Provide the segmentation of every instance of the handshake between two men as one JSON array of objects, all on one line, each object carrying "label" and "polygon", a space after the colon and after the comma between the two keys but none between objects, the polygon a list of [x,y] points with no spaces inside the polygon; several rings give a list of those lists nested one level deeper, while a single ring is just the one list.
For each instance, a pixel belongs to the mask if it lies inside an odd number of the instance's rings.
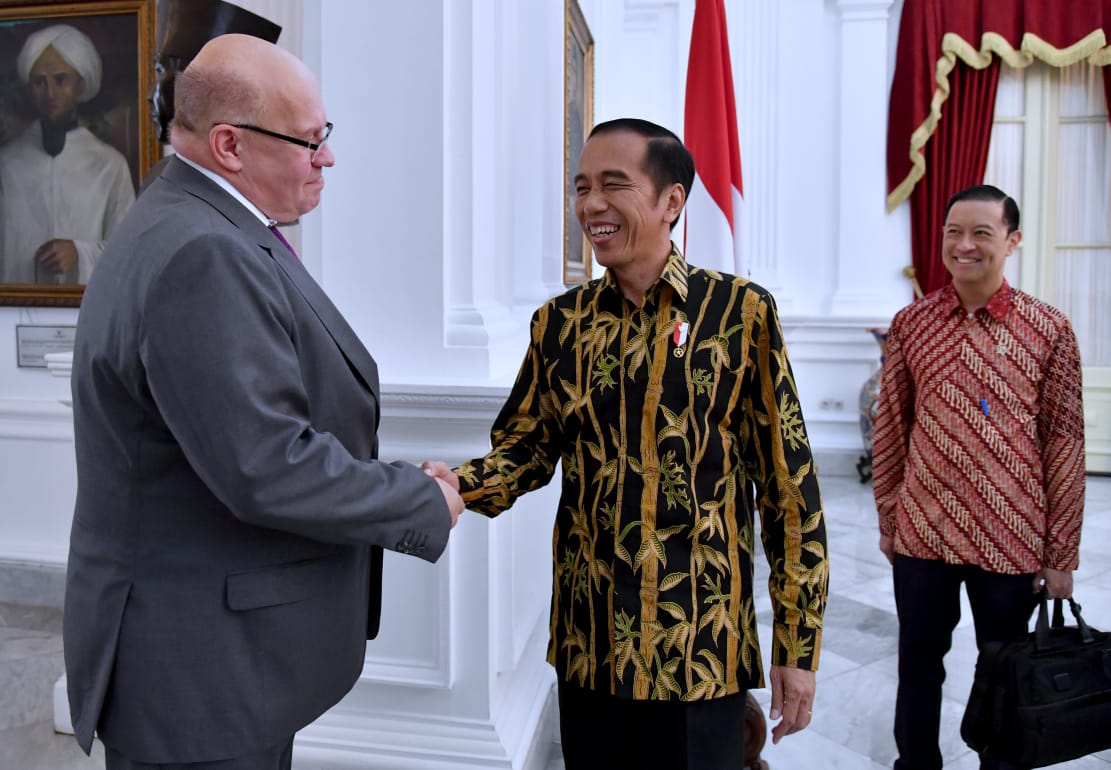
[{"label": "handshake between two men", "polygon": [[439,461],[426,461],[419,466],[429,475],[433,477],[439,486],[447,504],[452,518],[452,529],[457,523],[459,518],[465,507],[464,503],[459,493],[459,484],[458,477],[447,464]]}]

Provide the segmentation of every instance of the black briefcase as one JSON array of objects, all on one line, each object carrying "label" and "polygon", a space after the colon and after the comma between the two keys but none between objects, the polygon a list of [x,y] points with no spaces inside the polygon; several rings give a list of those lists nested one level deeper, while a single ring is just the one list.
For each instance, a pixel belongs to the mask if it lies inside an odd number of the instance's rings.
[{"label": "black briefcase", "polygon": [[1071,597],[1068,601],[1077,626],[1065,626],[1061,599],[1054,600],[1052,626],[1049,622],[1046,593],[1041,592],[1035,630],[1022,641],[985,644],[977,660],[973,686],[961,725],[961,736],[971,748],[1026,767],[1043,767],[1111,748],[1111,634],[1090,628],[1081,616],[1081,608]]}]

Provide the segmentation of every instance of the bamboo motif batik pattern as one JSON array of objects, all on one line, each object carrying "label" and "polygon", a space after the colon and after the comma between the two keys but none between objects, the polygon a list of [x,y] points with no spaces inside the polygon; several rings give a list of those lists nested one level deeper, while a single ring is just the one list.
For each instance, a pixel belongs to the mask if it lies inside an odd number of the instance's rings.
[{"label": "bamboo motif batik pattern", "polygon": [[713,698],[764,684],[753,597],[754,511],[760,511],[762,543],[771,568],[770,588],[774,614],[772,663],[816,669],[828,577],[824,519],[815,469],[774,303],[767,291],[747,280],[688,266],[674,246],[666,267],[639,309],[624,298],[610,273],[547,302],[533,317],[529,349],[509,398],[494,424],[491,453],[459,467],[462,494],[469,508],[493,516],[507,509],[519,495],[547,484],[562,461],[562,489],[553,542],[554,574],[548,657],[563,680],[628,699]]}]

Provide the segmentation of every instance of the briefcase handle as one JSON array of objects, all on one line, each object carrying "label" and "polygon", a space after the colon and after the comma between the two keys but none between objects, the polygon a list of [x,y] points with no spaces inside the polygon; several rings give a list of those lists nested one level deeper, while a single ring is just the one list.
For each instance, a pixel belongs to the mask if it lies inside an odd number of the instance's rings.
[{"label": "briefcase handle", "polygon": [[[1035,628],[1035,649],[1040,651],[1049,648],[1049,635],[1050,627],[1048,606],[1047,602],[1048,596],[1046,589],[1042,588],[1038,593],[1039,608]],[[1084,644],[1089,644],[1095,641],[1092,631],[1082,617],[1081,612],[1081,606],[1070,596],[1068,600],[1073,617],[1076,621]],[[1052,629],[1059,629],[1064,627],[1062,600],[1058,598],[1054,601]]]}]

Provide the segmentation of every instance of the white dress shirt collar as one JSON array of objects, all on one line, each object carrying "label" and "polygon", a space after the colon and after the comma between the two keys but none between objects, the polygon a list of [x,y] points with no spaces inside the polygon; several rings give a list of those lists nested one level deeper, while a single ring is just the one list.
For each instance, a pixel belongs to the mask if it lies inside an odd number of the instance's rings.
[{"label": "white dress shirt collar", "polygon": [[177,153],[176,157],[210,179],[243,205],[267,227],[275,225],[277,220],[270,219],[236,189],[229,181],[212,171]]}]

